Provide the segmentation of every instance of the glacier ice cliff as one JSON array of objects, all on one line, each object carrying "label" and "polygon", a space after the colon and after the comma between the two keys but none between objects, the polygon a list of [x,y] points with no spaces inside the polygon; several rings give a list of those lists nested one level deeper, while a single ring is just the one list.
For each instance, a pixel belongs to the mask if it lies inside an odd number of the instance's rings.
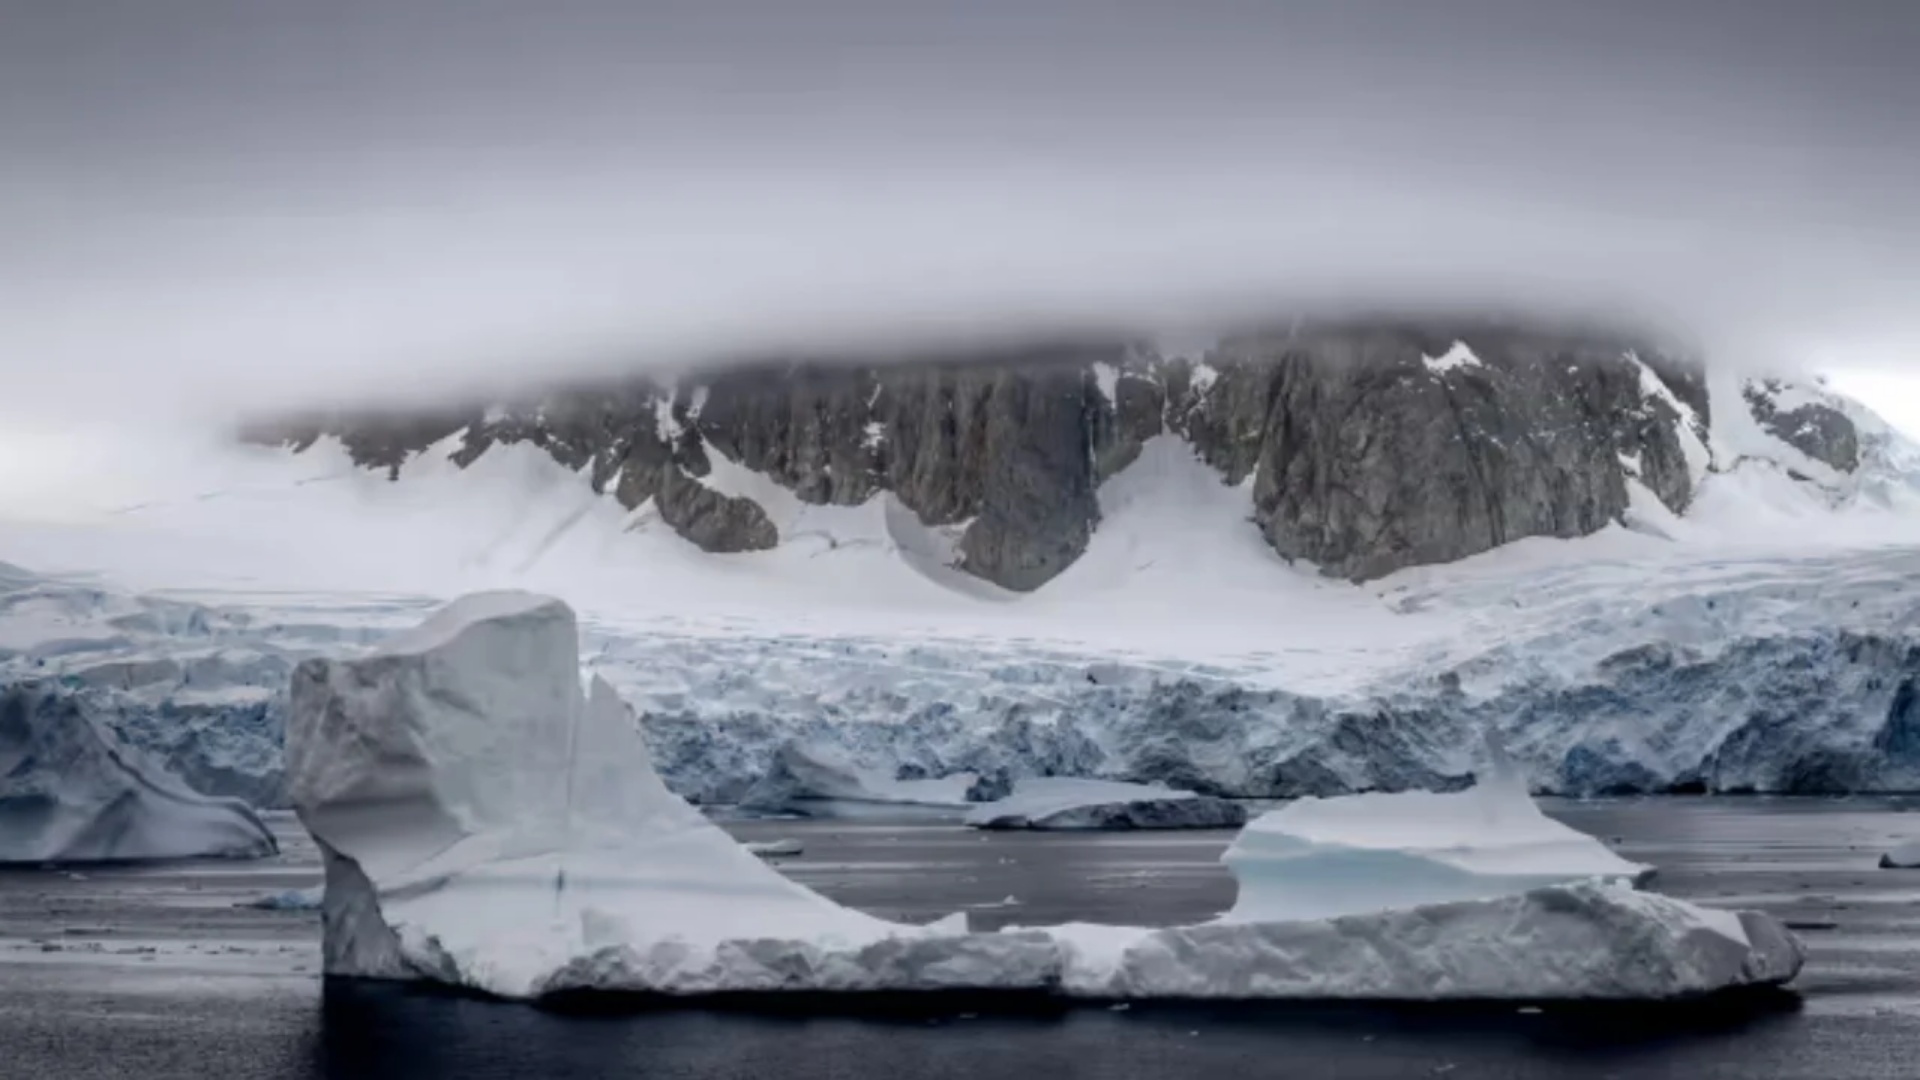
[{"label": "glacier ice cliff", "polygon": [[[1198,659],[1041,640],[1004,643],[972,635],[782,632],[749,626],[721,633],[659,621],[633,626],[589,618],[582,629],[591,663],[637,711],[659,774],[673,791],[701,803],[735,803],[774,773],[783,746],[802,745],[865,777],[1058,776],[1150,783],[1230,798],[1458,788],[1472,782],[1482,732],[1497,732],[1533,790],[1574,795],[1679,791],[1802,793],[1920,790],[1920,553],[1903,548],[1676,561],[1654,571],[1599,561],[1518,575],[1397,577],[1380,590],[1368,628],[1429,619],[1447,636],[1396,650],[1320,650],[1285,640]],[[241,797],[259,806],[285,805],[281,750],[287,675],[303,656],[362,652],[430,609],[430,602],[405,599],[199,603],[128,595],[81,583],[20,574],[0,579],[0,686],[32,681],[46,694],[66,698],[204,794]]]},{"label": "glacier ice cliff", "polygon": [[[632,715],[603,679],[582,693],[576,621],[564,603],[521,592],[470,595],[357,659],[304,661],[293,674],[287,762],[294,805],[325,856],[323,955],[329,974],[439,981],[517,999],[588,989],[684,995],[721,992],[1023,990],[1089,997],[1271,997],[1423,999],[1674,999],[1792,979],[1802,962],[1798,943],[1766,915],[1716,911],[1583,879],[1519,894],[1315,920],[1216,923],[1165,929],[1080,925],[971,934],[958,916],[925,927],[891,923],[842,907],[776,873],[658,781]],[[1285,889],[1285,876],[1253,872],[1244,858],[1233,865],[1251,890]]]}]

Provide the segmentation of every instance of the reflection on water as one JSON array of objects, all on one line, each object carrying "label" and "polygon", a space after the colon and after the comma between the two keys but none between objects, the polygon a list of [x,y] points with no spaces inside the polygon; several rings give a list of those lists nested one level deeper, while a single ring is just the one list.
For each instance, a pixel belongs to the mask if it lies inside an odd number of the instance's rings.
[{"label": "reflection on water", "polygon": [[1717,1063],[1778,1061],[1772,1047],[1792,1043],[1799,999],[1783,992],[1695,1006],[1530,1009],[1166,1004],[1070,1007],[1055,1003],[916,1002],[909,996],[851,1004],[820,999],[741,1009],[651,1008],[556,1011],[369,982],[334,980],[326,986],[312,1075],[326,1078],[568,1076],[845,1078],[857,1080],[1271,1075],[1330,1076],[1566,1076],[1711,1075]]}]

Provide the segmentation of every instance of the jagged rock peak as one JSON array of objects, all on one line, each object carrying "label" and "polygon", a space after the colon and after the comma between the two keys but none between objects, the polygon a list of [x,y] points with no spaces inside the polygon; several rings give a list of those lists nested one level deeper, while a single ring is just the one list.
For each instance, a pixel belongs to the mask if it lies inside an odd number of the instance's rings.
[{"label": "jagged rock peak", "polygon": [[1277,552],[1339,576],[1367,580],[1407,566],[1462,558],[1526,536],[1582,536],[1625,512],[1631,484],[1642,484],[1674,512],[1685,511],[1708,464],[1706,383],[1697,358],[1644,334],[1498,318],[1351,316],[1290,320],[1280,329],[1233,334],[1174,358],[1144,340],[1090,335],[1015,345],[737,364],[674,378],[643,374],[432,412],[338,415],[254,426],[248,437],[304,448],[324,433],[338,436],[355,461],[399,478],[408,457],[452,438],[463,467],[500,442],[534,444],[631,509],[649,502],[679,534],[710,552],[756,551],[780,544],[779,526],[738,477],[776,484],[807,504],[855,505],[886,491],[928,525],[959,528],[958,566],[1014,591],[1037,589],[1079,558],[1100,522],[1098,485],[1130,464],[1151,436],[1183,436],[1229,485],[1251,482],[1249,514]]}]

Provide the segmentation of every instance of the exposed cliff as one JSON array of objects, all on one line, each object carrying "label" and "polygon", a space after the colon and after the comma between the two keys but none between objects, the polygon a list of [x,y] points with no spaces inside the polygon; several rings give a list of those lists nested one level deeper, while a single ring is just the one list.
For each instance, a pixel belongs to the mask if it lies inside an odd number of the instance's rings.
[{"label": "exposed cliff", "polygon": [[466,465],[497,443],[532,442],[632,509],[648,502],[681,535],[710,552],[758,551],[781,543],[780,528],[751,490],[770,481],[807,503],[854,505],[887,491],[930,526],[961,526],[958,566],[1011,590],[1034,590],[1073,563],[1098,525],[1097,486],[1136,457],[1144,439],[1169,431],[1187,438],[1228,485],[1252,480],[1249,512],[1276,551],[1339,576],[1368,580],[1406,566],[1454,560],[1527,536],[1584,536],[1622,515],[1636,481],[1676,513],[1684,511],[1709,463],[1705,382],[1694,360],[1631,335],[1483,320],[1350,319],[1300,322],[1285,331],[1228,337],[1196,357],[1169,357],[1135,341],[1078,340],[991,351],[848,362],[825,359],[739,366],[672,383],[645,375],[430,415],[350,415],[271,425],[253,435],[304,447],[321,434],[338,434],[357,462],[401,479],[407,457],[455,438],[454,460]]}]

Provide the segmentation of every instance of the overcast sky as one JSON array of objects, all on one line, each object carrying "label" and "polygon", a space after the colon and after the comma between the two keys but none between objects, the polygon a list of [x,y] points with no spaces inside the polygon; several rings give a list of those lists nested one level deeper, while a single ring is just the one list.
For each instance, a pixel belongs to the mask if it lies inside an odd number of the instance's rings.
[{"label": "overcast sky", "polygon": [[521,0],[0,0],[0,414],[33,420],[211,411],[361,393],[422,394],[480,375],[665,360],[773,340],[1073,317],[1176,324],[1299,298],[1464,298],[1563,304],[1624,303],[1687,322],[1723,361],[1856,370],[1917,427],[1900,369],[1920,363],[1920,4],[1910,0],[1026,0],[1022,2]]}]

